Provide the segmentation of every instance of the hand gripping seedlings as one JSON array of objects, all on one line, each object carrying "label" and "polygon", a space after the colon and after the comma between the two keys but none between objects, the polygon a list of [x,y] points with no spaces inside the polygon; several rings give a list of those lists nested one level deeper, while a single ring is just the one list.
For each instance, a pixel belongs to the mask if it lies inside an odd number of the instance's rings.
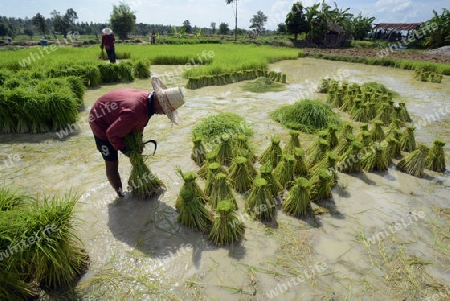
[{"label": "hand gripping seedlings", "polygon": [[325,157],[326,153],[329,149],[329,146],[327,140],[321,139],[316,149],[312,150],[309,156],[307,157],[306,162],[307,166],[310,168],[316,164],[320,161]]},{"label": "hand gripping seedlings", "polygon": [[363,146],[361,142],[356,140],[352,142],[350,148],[343,154],[338,163],[337,166],[338,171],[345,173],[357,173],[361,172],[362,169],[360,159],[358,156]]},{"label": "hand gripping seedlings", "polygon": [[209,201],[210,206],[214,209],[216,209],[218,203],[223,200],[228,200],[233,202],[235,207],[237,208],[237,203],[232,191],[232,189],[230,185],[227,180],[227,175],[223,173],[219,173],[215,176],[215,180],[212,186],[212,189],[211,194],[208,201]]},{"label": "hand gripping seedlings", "polygon": [[218,173],[222,173],[226,174],[224,171],[224,167],[217,162],[213,162],[208,165],[208,171],[207,180],[205,186],[205,194],[208,198],[211,195],[215,181],[215,178]]},{"label": "hand gripping seedlings", "polygon": [[411,126],[407,126],[403,133],[402,137],[400,139],[401,150],[403,151],[410,152],[414,151],[416,148],[415,136],[414,135],[415,127]]},{"label": "hand gripping seedlings", "polygon": [[338,145],[333,151],[336,155],[341,156],[349,149],[352,143],[356,139],[353,134],[348,134],[344,139],[344,137],[339,139],[339,143]]},{"label": "hand gripping seedlings", "polygon": [[275,206],[275,202],[272,196],[272,194],[266,180],[262,178],[256,178],[253,182],[253,187],[250,192],[249,196],[245,204],[245,209],[248,214],[254,218],[265,221],[271,221],[274,216]]},{"label": "hand gripping seedlings", "polygon": [[281,159],[282,155],[282,150],[280,146],[280,141],[279,137],[273,137],[271,140],[271,145],[264,151],[260,157],[260,163],[263,164],[269,162],[271,163],[273,168],[277,166]]},{"label": "hand gripping seedlings", "polygon": [[247,158],[239,156],[233,160],[233,163],[230,169],[229,179],[232,186],[236,192],[241,193],[248,191],[252,185],[252,171],[248,169]]},{"label": "hand gripping seedlings", "polygon": [[282,210],[286,212],[295,216],[305,216],[310,209],[310,191],[312,186],[310,182],[305,178],[299,177],[296,182],[296,183],[289,192],[288,196],[282,205]]},{"label": "hand gripping seedlings", "polygon": [[299,148],[295,148],[294,151],[294,157],[295,161],[294,170],[294,176],[305,176],[309,173],[308,172],[305,159],[305,152],[303,149]]},{"label": "hand gripping seedlings", "polygon": [[197,165],[202,166],[206,159],[206,151],[201,137],[196,137],[193,141],[194,144],[191,155],[191,159],[195,161]]},{"label": "hand gripping seedlings", "polygon": [[283,154],[289,154],[293,155],[294,153],[294,149],[297,148],[301,148],[298,135],[299,137],[300,132],[295,130],[290,130],[289,135],[290,133],[290,138],[283,150]]},{"label": "hand gripping seedlings", "polygon": [[208,173],[209,164],[213,163],[218,162],[217,155],[217,151],[211,151],[206,154],[205,159],[206,159],[198,172],[198,175],[202,178],[207,179]]},{"label": "hand gripping seedlings", "polygon": [[312,176],[310,181],[312,185],[310,193],[310,197],[311,201],[319,201],[323,199],[332,198],[332,177],[330,172],[326,169],[320,169]]},{"label": "hand gripping seedlings", "polygon": [[268,162],[261,166],[260,171],[261,177],[266,180],[267,184],[268,187],[273,197],[277,197],[280,192],[284,189],[281,185],[275,178],[273,175],[273,169],[270,163],[271,162]]},{"label": "hand gripping seedlings", "polygon": [[361,160],[361,165],[364,171],[369,172],[376,171],[380,172],[388,170],[388,158],[386,154],[386,147],[382,147],[380,143],[374,143],[368,151]]},{"label": "hand gripping seedlings", "polygon": [[326,158],[322,159],[319,163],[312,167],[309,172],[311,176],[312,175],[316,174],[320,169],[326,169],[331,173],[332,179],[332,187],[337,181],[337,175],[335,167],[338,160],[339,159],[337,155],[333,152],[328,152]]},{"label": "hand gripping seedlings", "polygon": [[233,153],[230,136],[227,134],[223,134],[221,137],[221,142],[218,147],[217,158],[219,163],[220,163],[227,166],[231,164],[233,157]]},{"label": "hand gripping seedlings", "polygon": [[129,152],[129,157],[132,167],[128,183],[131,188],[133,193],[142,198],[150,198],[153,194],[158,193],[163,189],[165,189],[165,186],[159,178],[150,171],[149,167],[145,164],[143,156],[140,152],[144,147],[144,144],[142,138],[144,133],[136,131],[127,135],[124,139],[126,147]]},{"label": "hand gripping seedlings", "polygon": [[244,223],[240,221],[237,217],[234,212],[235,208],[233,201],[229,200],[224,200],[219,202],[216,209],[217,215],[214,219],[213,224],[211,230],[209,234],[209,238],[214,244],[218,246],[240,241],[244,234],[245,228]]},{"label": "hand gripping seedlings", "polygon": [[275,169],[274,172],[274,178],[280,183],[283,188],[287,188],[291,186],[294,179],[294,173],[295,161],[294,156],[290,155],[283,155],[283,158]]},{"label": "hand gripping seedlings", "polygon": [[210,230],[212,223],[212,214],[205,208],[204,203],[206,201],[206,197],[199,187],[195,182],[196,174],[191,172],[184,174],[180,172],[185,182],[181,189],[177,199],[176,206],[175,206],[179,213],[177,220],[179,222],[183,225],[193,229],[206,233]]},{"label": "hand gripping seedlings", "polygon": [[382,126],[384,125],[383,121],[379,120],[374,120],[373,123],[373,127],[371,130],[372,137],[372,141],[381,141],[385,139],[384,131],[383,130]]},{"label": "hand gripping seedlings", "polygon": [[398,170],[405,172],[414,176],[422,178],[425,174],[424,171],[426,162],[426,158],[428,154],[429,150],[425,145],[419,144],[418,148],[404,157],[398,162],[397,167]]},{"label": "hand gripping seedlings", "polygon": [[445,142],[441,140],[435,140],[426,158],[426,168],[438,172],[444,172],[445,170],[445,155],[443,147],[445,146]]},{"label": "hand gripping seedlings", "polygon": [[398,140],[391,136],[389,136],[386,138],[387,144],[386,154],[388,161],[388,163],[392,163],[392,160],[397,157],[401,155],[400,144],[400,143]]}]

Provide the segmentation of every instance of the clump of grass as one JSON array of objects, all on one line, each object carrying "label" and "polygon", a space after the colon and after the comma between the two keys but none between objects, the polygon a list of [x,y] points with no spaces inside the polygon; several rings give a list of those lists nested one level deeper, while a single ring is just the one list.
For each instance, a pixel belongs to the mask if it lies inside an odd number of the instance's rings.
[{"label": "clump of grass", "polygon": [[416,148],[415,136],[414,135],[415,127],[411,126],[407,126],[403,133],[402,137],[400,139],[401,150],[403,151],[410,152],[414,151]]},{"label": "clump of grass", "polygon": [[338,125],[340,122],[339,117],[333,112],[329,106],[318,101],[305,99],[288,106],[283,106],[276,110],[271,114],[271,118],[285,126],[291,129],[298,130],[308,133],[314,133],[319,130],[326,129],[330,124],[334,124]]},{"label": "clump of grass", "polygon": [[212,185],[211,193],[208,201],[209,201],[210,206],[215,210],[217,206],[220,201],[225,200],[229,200],[233,202],[235,207],[237,208],[237,203],[232,191],[232,189],[230,185],[227,180],[227,175],[223,173],[220,173],[216,174],[214,183]]},{"label": "clump of grass", "polygon": [[124,139],[128,154],[132,167],[128,182],[129,187],[132,187],[132,192],[142,198],[149,198],[158,193],[163,189],[165,189],[164,183],[155,175],[151,171],[145,162],[143,157],[140,151],[144,148],[143,137],[143,131],[134,131],[127,135]]},{"label": "clump of grass", "polygon": [[337,165],[340,172],[347,173],[357,173],[361,172],[362,168],[361,164],[360,159],[358,155],[363,147],[363,145],[359,140],[358,142],[357,140],[352,142],[350,147],[341,157]]},{"label": "clump of grass", "polygon": [[382,127],[384,124],[384,122],[380,120],[374,120],[373,123],[374,126],[373,127],[371,130],[372,136],[372,141],[381,141],[385,139],[385,137],[384,132]]},{"label": "clump of grass", "polygon": [[248,82],[243,85],[243,89],[250,92],[256,93],[275,92],[282,91],[285,89],[285,85],[281,83],[273,81],[268,78],[264,77],[259,77],[255,80],[250,82]]},{"label": "clump of grass", "polygon": [[326,169],[320,169],[312,176],[310,181],[312,186],[310,193],[311,201],[318,201],[332,197],[332,177],[330,172]]},{"label": "clump of grass", "polygon": [[297,176],[306,176],[308,173],[308,171],[305,159],[305,152],[303,149],[299,148],[295,148],[294,151],[294,157],[295,161],[294,170],[294,175]]},{"label": "clump of grass", "polygon": [[280,138],[276,136],[271,138],[271,145],[267,148],[265,150],[261,155],[260,158],[260,163],[263,164],[270,162],[270,163],[274,169],[277,166],[281,159],[282,155],[282,150],[280,146]]},{"label": "clump of grass", "polygon": [[230,170],[229,178],[232,186],[238,193],[242,193],[247,191],[251,188],[252,184],[252,180],[251,176],[252,172],[248,169],[247,158],[239,156],[234,159],[232,164]]},{"label": "clump of grass", "polygon": [[369,172],[376,171],[380,172],[388,170],[388,164],[389,166],[388,158],[386,152],[386,148],[381,146],[382,145],[378,143],[374,143],[371,149],[364,156],[361,160],[361,165],[364,171]]},{"label": "clump of grass", "polygon": [[313,149],[311,151],[309,155],[306,160],[307,167],[310,168],[312,167],[320,161],[325,157],[326,153],[329,149],[329,146],[327,140],[321,139],[320,138],[318,145]]},{"label": "clump of grass", "polygon": [[299,177],[296,182],[296,183],[289,192],[288,196],[282,205],[282,210],[286,212],[295,216],[305,216],[310,209],[310,191],[312,186],[310,182],[305,178]]},{"label": "clump of grass", "polygon": [[221,137],[221,141],[219,145],[218,144],[217,156],[218,162],[219,162],[224,165],[230,165],[232,161],[233,157],[233,152],[232,143],[229,135],[224,133]]},{"label": "clump of grass", "polygon": [[425,174],[424,171],[426,164],[426,158],[428,154],[429,150],[425,145],[419,144],[418,148],[414,151],[404,157],[398,162],[397,167],[398,170],[405,172],[414,176],[422,178]]},{"label": "clump of grass", "polygon": [[280,183],[283,188],[287,188],[291,186],[295,176],[295,160],[294,156],[287,154],[288,155],[283,155],[283,159],[282,159],[274,170],[274,178]]},{"label": "clump of grass", "polygon": [[191,155],[191,158],[197,165],[202,166],[206,159],[206,152],[205,148],[203,144],[203,141],[201,137],[197,137],[193,139],[193,147]]},{"label": "clump of grass", "polygon": [[289,130],[290,138],[288,142],[283,149],[283,154],[289,154],[293,155],[294,154],[294,150],[295,148],[299,148],[301,147],[298,135],[299,137],[300,132],[295,130]]},{"label": "clump of grass", "polygon": [[271,192],[267,182],[265,179],[258,177],[253,182],[253,187],[250,192],[249,196],[245,204],[245,211],[250,214],[254,218],[261,220],[269,221],[273,219],[274,215],[275,207],[275,203]]},{"label": "clump of grass", "polygon": [[2,187],[0,187],[0,212],[14,209],[23,205],[30,199],[28,196],[17,193],[10,189]]},{"label": "clump of grass", "polygon": [[214,219],[213,224],[211,230],[209,234],[209,238],[216,246],[225,245],[230,243],[237,242],[244,236],[245,226],[243,222],[239,221],[234,212],[235,206],[232,200],[226,200],[226,199],[219,202],[216,209],[218,216]]},{"label": "clump of grass", "polygon": [[270,163],[270,162],[267,163],[261,166],[260,170],[261,178],[265,179],[267,183],[267,185],[273,197],[277,197],[280,192],[284,189],[281,184],[277,181],[273,175],[273,168]]},{"label": "clump of grass", "polygon": [[434,140],[433,145],[430,149],[428,154],[426,158],[426,168],[438,172],[444,172],[445,170],[445,155],[443,147],[445,146],[445,142],[441,140]]},{"label": "clump of grass", "polygon": [[180,212],[176,220],[183,225],[196,230],[206,233],[208,232],[212,224],[212,217],[211,213],[207,211],[204,205],[206,198],[204,193],[196,183],[196,174],[191,172],[183,174],[180,169],[179,173],[183,177],[184,183],[177,198],[176,207]]}]

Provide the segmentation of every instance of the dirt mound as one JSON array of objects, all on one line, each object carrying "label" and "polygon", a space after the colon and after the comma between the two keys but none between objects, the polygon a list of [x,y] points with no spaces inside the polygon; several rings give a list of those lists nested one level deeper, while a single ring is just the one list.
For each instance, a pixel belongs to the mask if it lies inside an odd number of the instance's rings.
[{"label": "dirt mound", "polygon": [[427,54],[432,55],[441,55],[450,56],[450,46],[445,46],[435,49],[433,49],[427,52]]}]

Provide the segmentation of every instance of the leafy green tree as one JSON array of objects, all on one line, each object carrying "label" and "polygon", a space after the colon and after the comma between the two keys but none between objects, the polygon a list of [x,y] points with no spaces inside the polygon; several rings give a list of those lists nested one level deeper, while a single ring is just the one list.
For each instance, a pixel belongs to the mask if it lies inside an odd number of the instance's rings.
[{"label": "leafy green tree", "polygon": [[110,20],[111,26],[114,32],[118,35],[120,39],[126,39],[128,34],[134,30],[135,26],[136,17],[135,13],[131,11],[130,6],[124,3],[121,3],[117,6],[113,4],[113,11],[111,15]]},{"label": "leafy green tree", "polygon": [[[235,41],[237,41],[237,34],[238,30],[237,25],[237,10],[238,0],[226,0],[226,4],[230,4],[234,3],[235,5],[235,13],[234,11],[235,19],[235,28],[234,33],[235,37]],[[228,25],[227,26],[228,28]]]},{"label": "leafy green tree", "polygon": [[297,2],[293,4],[293,5],[290,12],[287,14],[286,19],[286,28],[288,33],[294,34],[295,41],[296,39],[297,41],[299,33],[308,32],[310,29],[309,23],[307,22],[305,14],[303,12],[303,6],[301,2]]},{"label": "leafy green tree", "polygon": [[286,24],[284,23],[279,23],[277,27],[277,32],[280,34],[285,34],[287,31]]},{"label": "leafy green tree", "polygon": [[211,34],[214,35],[216,31],[216,23],[215,22],[211,22],[211,26],[210,24],[211,28]]},{"label": "leafy green tree", "polygon": [[250,24],[251,22],[250,28],[254,29],[256,32],[258,34],[265,31],[265,30],[264,26],[268,19],[268,18],[262,11],[258,11],[256,15],[253,15],[252,19],[250,19]]},{"label": "leafy green tree", "polygon": [[192,33],[192,27],[189,20],[185,20],[183,23],[183,27],[185,28],[185,32],[189,34],[190,33]]},{"label": "leafy green tree", "polygon": [[30,37],[30,39],[32,39],[34,34],[33,29],[32,31],[31,27],[28,27],[24,29],[24,34]]},{"label": "leafy green tree", "polygon": [[46,18],[39,13],[38,13],[32,18],[32,22],[34,26],[36,26],[43,35],[46,36],[47,28]]},{"label": "leafy green tree", "polygon": [[3,41],[5,36],[5,34],[6,36],[8,32],[8,28],[4,23],[0,23],[0,36],[2,36]]},{"label": "leafy green tree", "polygon": [[425,23],[421,24],[421,31],[425,33],[427,36],[425,40],[424,46],[430,48],[437,48],[445,45],[450,43],[450,11],[444,7],[442,14],[439,16],[437,12],[433,10],[434,15],[432,19]]},{"label": "leafy green tree", "polygon": [[[225,23],[221,23],[219,26],[219,34],[224,35],[228,34],[229,32],[229,25]],[[234,31],[237,32],[237,31],[238,30]]]},{"label": "leafy green tree", "polygon": [[358,40],[364,40],[368,35],[368,33],[372,31],[373,25],[372,26],[374,19],[375,21],[375,17],[362,17],[361,13],[360,12],[357,16],[352,19],[352,27],[351,32],[352,30],[355,39]]}]

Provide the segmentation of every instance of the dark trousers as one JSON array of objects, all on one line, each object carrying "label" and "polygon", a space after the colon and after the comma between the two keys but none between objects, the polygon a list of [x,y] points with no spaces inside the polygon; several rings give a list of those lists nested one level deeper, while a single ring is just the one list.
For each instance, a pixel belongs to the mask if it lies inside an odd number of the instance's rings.
[{"label": "dark trousers", "polygon": [[106,52],[111,63],[115,63],[116,59],[115,52],[114,48],[110,48],[112,49],[106,50]]}]

